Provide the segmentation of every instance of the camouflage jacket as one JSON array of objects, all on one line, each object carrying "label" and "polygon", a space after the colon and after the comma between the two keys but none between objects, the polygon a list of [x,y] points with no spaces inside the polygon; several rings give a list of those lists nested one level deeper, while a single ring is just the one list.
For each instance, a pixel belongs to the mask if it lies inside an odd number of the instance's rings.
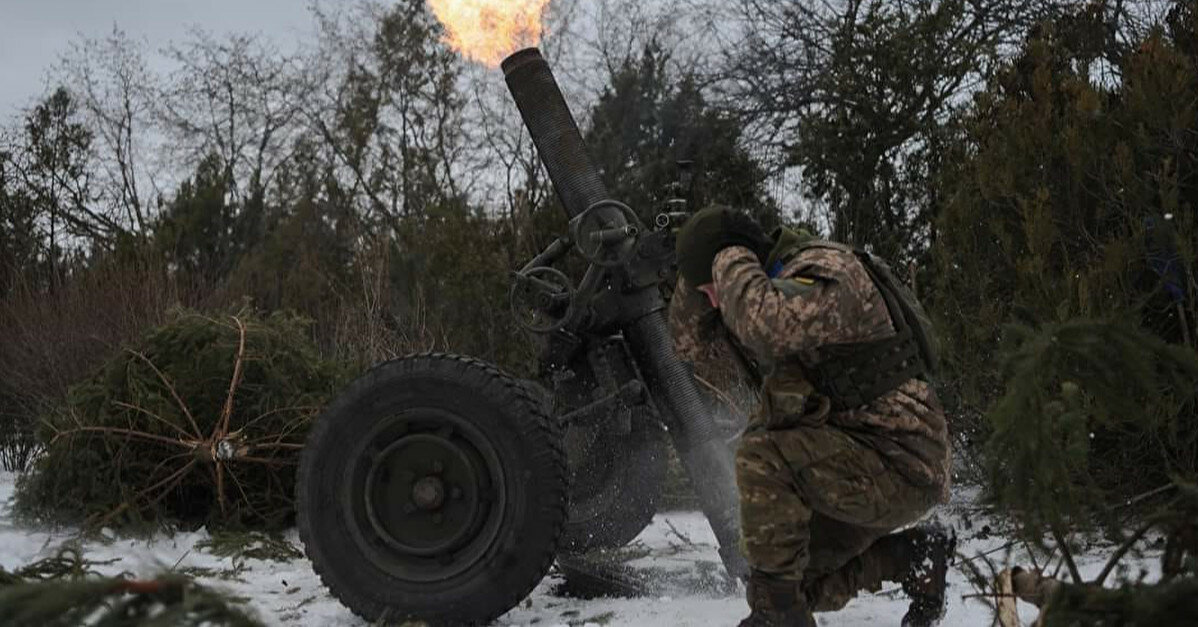
[{"label": "camouflage jacket", "polygon": [[711,307],[706,295],[690,287],[683,278],[679,276],[669,308],[668,320],[676,351],[682,359],[694,365],[696,375],[703,387],[715,387],[742,417],[748,417],[756,411],[758,404],[758,392],[750,374],[741,364],[732,344],[732,340],[722,322],[718,311]]},{"label": "camouflage jacket", "polygon": [[724,325],[759,367],[764,379],[760,417],[767,422],[793,420],[805,423],[825,423],[849,432],[887,456],[896,470],[917,485],[941,487],[947,494],[950,478],[951,454],[944,412],[932,388],[926,382],[913,378],[863,407],[841,412],[830,412],[826,398],[822,404],[803,374],[803,366],[818,363],[820,347],[836,344],[864,342],[892,337],[896,332],[882,296],[855,255],[825,248],[807,249],[788,261],[774,280],[768,277],[755,255],[746,248],[734,247],[723,250],[714,261],[713,276]]}]

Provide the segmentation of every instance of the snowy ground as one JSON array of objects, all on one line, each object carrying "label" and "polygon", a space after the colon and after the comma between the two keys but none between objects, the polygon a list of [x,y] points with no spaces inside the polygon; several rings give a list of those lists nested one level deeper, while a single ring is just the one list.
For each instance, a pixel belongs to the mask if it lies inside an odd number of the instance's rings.
[{"label": "snowy ground", "polygon": [[[715,568],[718,560],[709,526],[699,512],[676,512],[659,515],[627,551],[637,556],[632,565],[676,574],[658,597],[634,599],[582,599],[559,596],[562,576],[553,572],[524,603],[497,621],[498,625],[578,626],[583,625],[734,625],[749,612],[742,596],[694,592],[693,581],[701,574]],[[202,531],[143,539],[95,540],[79,543],[87,560],[116,561],[99,569],[106,574],[126,572],[149,577],[169,569],[197,574],[201,582],[248,599],[260,618],[273,625],[365,626],[324,589],[306,558],[282,562],[217,557],[196,545],[209,537]],[[0,566],[9,570],[55,554],[61,545],[78,542],[72,532],[31,529],[12,521],[10,508],[15,475],[0,473]],[[840,613],[816,615],[821,626],[898,625],[907,603],[900,591],[887,589],[878,594],[859,597]],[[1008,544],[987,527],[984,514],[972,505],[970,493],[963,493],[936,514],[959,530],[964,555],[974,555]],[[961,597],[974,592],[961,572],[950,572],[950,600],[943,626],[991,625],[991,614],[984,605]],[[1101,570],[1103,559],[1101,553],[1080,559],[1083,575],[1092,576]],[[1035,608],[1020,605],[1021,614],[1027,622],[1036,616]],[[1024,554],[1016,553],[1010,557],[1020,563],[1031,563]],[[294,531],[287,538],[298,546]],[[1006,552],[994,555],[1001,564]]]}]

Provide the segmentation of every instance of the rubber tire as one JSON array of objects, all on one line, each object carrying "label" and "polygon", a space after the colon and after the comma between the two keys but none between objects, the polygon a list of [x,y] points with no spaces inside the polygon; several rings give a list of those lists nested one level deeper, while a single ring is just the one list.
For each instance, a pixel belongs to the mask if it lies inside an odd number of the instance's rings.
[{"label": "rubber tire", "polygon": [[[521,383],[486,363],[466,357],[442,354],[425,354],[383,363],[356,380],[326,409],[311,430],[298,468],[297,507],[299,534],[315,570],[329,590],[352,611],[369,622],[414,620],[437,624],[486,624],[518,605],[547,574],[555,556],[566,515],[567,481],[566,459],[559,430]],[[344,510],[340,487],[355,441],[363,442],[376,424],[404,408],[429,407],[447,410],[471,407],[470,423],[489,440],[503,468],[507,502],[495,539],[485,557],[463,574],[432,584],[401,580],[372,563],[346,528],[353,523]]]},{"label": "rubber tire", "polygon": [[[583,488],[576,483],[571,485],[570,498],[571,502],[561,542],[562,553],[579,554],[598,549],[613,549],[625,546],[635,539],[651,522],[657,511],[668,472],[669,455],[667,434],[660,423],[642,416],[634,421],[632,433],[624,436],[613,436],[603,450],[621,452],[620,457],[606,461],[618,468],[597,492],[620,497],[607,499],[604,503],[580,505],[580,501],[597,497],[594,493],[585,495],[578,492]],[[553,415],[553,393],[535,381],[521,382],[541,404],[546,413]]]},{"label": "rubber tire", "polygon": [[[598,494],[579,495],[577,486],[572,486],[571,496],[572,501],[562,540],[562,551],[569,553],[584,553],[591,550],[620,548],[630,543],[650,524],[657,510],[667,471],[669,446],[664,429],[657,421],[634,418],[632,433],[625,436],[615,436],[601,449],[616,457],[606,461],[615,468],[606,478]],[[595,504],[589,501],[598,498],[604,500]]]}]

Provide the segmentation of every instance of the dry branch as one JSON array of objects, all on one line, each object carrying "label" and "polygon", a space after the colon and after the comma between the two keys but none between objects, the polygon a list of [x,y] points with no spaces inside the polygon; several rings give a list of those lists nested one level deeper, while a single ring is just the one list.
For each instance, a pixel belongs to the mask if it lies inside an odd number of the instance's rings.
[{"label": "dry branch", "polygon": [[48,454],[18,495],[21,507],[38,515],[109,525],[165,518],[195,524],[281,524],[293,512],[294,467],[311,418],[338,387],[340,371],[318,357],[300,320],[278,315],[263,319],[243,311],[225,320],[185,313],[147,337],[145,345],[122,352],[96,377],[72,390],[69,406],[59,416],[46,419]]}]

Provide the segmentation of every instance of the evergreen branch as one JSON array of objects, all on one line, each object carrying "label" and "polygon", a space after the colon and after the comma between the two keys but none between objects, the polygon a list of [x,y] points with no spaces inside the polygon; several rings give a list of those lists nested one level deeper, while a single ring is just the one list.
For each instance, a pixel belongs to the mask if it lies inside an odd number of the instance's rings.
[{"label": "evergreen branch", "polygon": [[195,419],[187,405],[182,399],[174,386],[166,376],[147,356],[140,352],[131,350],[127,350],[128,353],[140,359],[150,367],[170,393],[173,398],[189,421],[195,433],[197,439],[202,437],[202,433]]},{"label": "evergreen branch", "polygon": [[247,329],[245,324],[235,315],[232,320],[236,323],[239,335],[238,348],[235,359],[233,374],[231,378],[226,399],[218,425],[212,436],[214,442],[228,433],[230,421],[233,411],[235,394],[242,381],[243,373],[243,363],[245,354]]},{"label": "evergreen branch", "polygon": [[[308,420],[302,419],[298,419],[286,424],[282,428],[279,433],[253,440],[249,440],[245,442],[245,446],[250,449],[256,449],[278,444],[290,445],[283,441],[287,438],[304,427],[308,426]],[[303,447],[299,444],[295,444],[298,446]]]},{"label": "evergreen branch", "polygon": [[[304,448],[304,444],[276,442],[278,443],[274,443],[259,445],[247,445],[248,449],[257,451],[262,450],[291,450],[298,451]],[[246,457],[239,457],[238,459],[244,460]]]},{"label": "evergreen branch", "polygon": [[1131,498],[1124,502],[1110,507],[1111,511],[1131,506],[1173,490],[1177,488],[1177,484],[1171,483],[1140,494]]},{"label": "evergreen branch", "polygon": [[242,462],[257,463],[274,466],[284,466],[297,465],[299,460],[291,459],[277,459],[247,456],[237,457],[237,461]]},{"label": "evergreen branch", "polygon": [[186,475],[198,462],[198,460],[193,460],[159,483],[144,490],[134,497],[135,499],[158,488],[162,488],[158,496],[151,500],[148,505],[154,505],[179,484]]},{"label": "evergreen branch", "polygon": [[1143,525],[1132,534],[1116,551],[1110,558],[1096,579],[1093,583],[1099,586],[1103,585],[1106,579],[1122,559],[1141,538],[1149,531],[1156,526],[1158,521],[1155,519]]},{"label": "evergreen branch", "polygon": [[188,452],[172,456],[162,460],[155,466],[147,476],[156,476],[161,469],[174,461],[183,458],[190,458],[194,457],[194,451],[190,451]]},{"label": "evergreen branch", "polygon": [[1068,567],[1072,578],[1074,582],[1080,584],[1084,582],[1070,550],[1057,526],[1053,525],[1051,529],[1052,534],[1057,546],[1061,551],[1064,562]]},{"label": "evergreen branch", "polygon": [[[334,386],[339,368],[321,360],[303,330],[305,323],[286,315],[263,320],[249,313],[221,316],[219,320],[184,312],[147,337],[143,345],[123,351],[67,400],[66,411],[45,415],[48,455],[18,494],[18,506],[33,515],[65,521],[83,519],[85,526],[124,524],[138,520],[175,520],[188,524],[280,524],[294,509],[294,459],[302,447],[302,435],[311,426],[310,411],[323,402]],[[198,490],[207,503],[184,502],[179,496]],[[258,345],[270,358],[254,362]],[[190,436],[192,418],[200,428],[200,437]],[[185,417],[177,407],[187,407],[191,417]]]},{"label": "evergreen branch", "polygon": [[281,413],[292,411],[301,412],[313,412],[321,408],[319,406],[309,405],[298,405],[296,406],[282,407],[265,412],[254,418],[245,422],[238,431],[244,431],[248,428],[253,426],[265,419]]},{"label": "evergreen branch", "polygon": [[56,443],[60,438],[68,437],[77,433],[97,433],[115,435],[123,435],[129,438],[145,440],[171,446],[179,446],[187,448],[194,448],[184,441],[146,433],[139,431],[114,427],[98,427],[81,426],[58,432],[51,440],[51,444]]},{"label": "evergreen branch", "polygon": [[120,401],[113,401],[113,405],[122,408],[131,410],[156,420],[168,426],[177,431],[185,438],[192,438],[193,436],[177,425],[163,418],[158,414],[149,411],[141,407]]},{"label": "evergreen branch", "polygon": [[218,502],[222,515],[227,515],[227,510],[224,475],[225,471],[225,465],[219,458],[217,448],[222,440],[227,436],[233,411],[236,392],[242,382],[247,330],[245,324],[236,316],[232,316],[239,337],[237,352],[235,356],[233,370],[223,408],[212,435],[210,445],[212,449],[212,456],[216,464],[215,468]]},{"label": "evergreen branch", "polygon": [[692,547],[698,546],[687,536],[678,529],[668,517],[663,517],[663,519],[669,528],[672,534],[681,540],[685,545]]},{"label": "evergreen branch", "polygon": [[23,583],[0,590],[0,620],[6,624],[63,627],[85,624],[138,626],[167,625],[190,627],[205,625],[219,625],[229,627],[261,627],[261,623],[233,605],[232,600],[204,587],[185,577],[167,575],[153,580],[134,580],[123,577]]},{"label": "evergreen branch", "polygon": [[[164,479],[144,489],[125,502],[99,520],[94,526],[102,526],[120,513],[128,509],[137,501],[149,493],[171,483],[181,481],[188,471],[198,463],[198,460],[193,459],[186,464]],[[167,488],[157,497],[148,503],[151,505],[161,500],[162,496],[169,492],[170,488]]]},{"label": "evergreen branch", "polygon": [[46,581],[62,579],[70,579],[75,580],[99,574],[90,567],[97,566],[110,565],[117,562],[119,558],[103,561],[96,561],[84,559],[79,549],[72,546],[63,546],[54,556],[43,559],[15,570],[6,579],[7,584],[26,583],[32,581]]},{"label": "evergreen branch", "polygon": [[244,504],[257,516],[263,517],[262,515],[254,505],[253,500],[245,490],[240,481],[236,476],[231,467],[228,470],[229,476],[240,493]]},{"label": "evergreen branch", "polygon": [[218,460],[214,465],[214,470],[216,481],[218,503],[222,516],[227,516],[227,510],[224,486],[224,463]]}]

